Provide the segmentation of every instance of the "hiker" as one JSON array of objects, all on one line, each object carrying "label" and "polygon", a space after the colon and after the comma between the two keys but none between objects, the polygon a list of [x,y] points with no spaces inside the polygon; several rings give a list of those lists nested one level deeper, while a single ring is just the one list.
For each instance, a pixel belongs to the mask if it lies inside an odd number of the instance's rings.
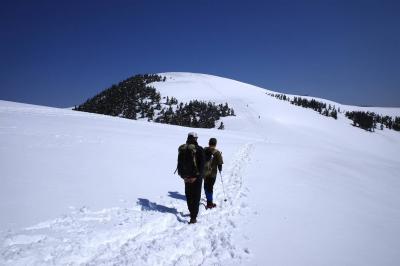
[{"label": "hiker", "polygon": [[189,225],[197,222],[196,218],[198,214],[201,195],[202,182],[204,171],[204,151],[202,147],[198,145],[197,141],[198,135],[194,132],[189,132],[187,139],[186,144],[181,145],[178,150],[178,164],[177,168],[179,176],[184,180],[185,186],[185,193],[187,201],[188,208],[190,213],[190,220]]},{"label": "hiker", "polygon": [[204,148],[205,159],[204,182],[204,189],[206,196],[207,200],[207,204],[206,208],[208,209],[216,207],[216,205],[213,201],[213,187],[216,180],[217,172],[218,170],[221,174],[223,161],[222,154],[219,150],[216,149],[217,142],[216,138],[210,138],[209,143],[209,147]]}]

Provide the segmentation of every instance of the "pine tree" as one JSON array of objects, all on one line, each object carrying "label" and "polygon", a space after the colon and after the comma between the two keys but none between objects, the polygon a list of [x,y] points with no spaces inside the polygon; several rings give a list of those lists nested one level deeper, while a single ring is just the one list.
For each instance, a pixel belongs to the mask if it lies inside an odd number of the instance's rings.
[{"label": "pine tree", "polygon": [[333,109],[330,114],[330,116],[334,118],[335,119],[337,119],[337,111],[334,109]]}]

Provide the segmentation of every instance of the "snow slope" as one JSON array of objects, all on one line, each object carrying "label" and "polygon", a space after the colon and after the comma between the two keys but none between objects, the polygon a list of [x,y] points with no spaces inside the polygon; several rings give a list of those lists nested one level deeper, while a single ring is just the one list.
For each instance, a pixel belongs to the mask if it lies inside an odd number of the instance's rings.
[{"label": "snow slope", "polygon": [[[216,137],[225,160],[223,179],[228,200],[225,202],[220,180],[215,185],[215,197],[218,208],[207,211],[201,207],[198,224],[189,227],[182,181],[174,173],[178,146],[185,141],[186,134],[193,129],[77,112],[68,110],[0,101],[0,166],[1,171],[0,204],[0,265],[62,265],[66,264],[111,265],[400,265],[400,256],[397,251],[400,244],[400,133],[389,130],[367,132],[351,126],[350,121],[340,114],[337,121],[320,115],[312,110],[294,106],[266,95],[266,90],[236,81],[210,75],[187,73],[163,73],[168,81],[152,84],[165,96],[173,96],[181,100],[201,99],[224,103],[228,102],[238,116],[223,118],[226,130],[197,129],[200,144],[204,146],[210,137]],[[380,114],[400,115],[400,108],[378,108]]]}]

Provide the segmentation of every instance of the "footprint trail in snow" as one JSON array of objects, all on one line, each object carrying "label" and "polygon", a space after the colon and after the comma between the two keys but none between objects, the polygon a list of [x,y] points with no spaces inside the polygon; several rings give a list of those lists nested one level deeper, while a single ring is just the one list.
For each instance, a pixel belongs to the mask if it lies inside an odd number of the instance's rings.
[{"label": "footprint trail in snow", "polygon": [[215,184],[215,195],[218,207],[211,210],[206,210],[201,206],[197,225],[187,225],[188,213],[184,195],[174,192],[158,201],[140,198],[134,207],[120,207],[94,211],[87,208],[74,209],[69,215],[35,225],[17,232],[6,232],[1,234],[0,265],[61,265],[66,264],[109,265],[208,265],[239,264],[249,258],[249,249],[245,247],[239,247],[232,238],[238,234],[236,221],[244,218],[248,209],[246,200],[247,190],[243,184],[243,176],[245,168],[248,163],[253,144],[244,145],[238,150],[223,176],[225,189],[229,201],[223,202],[224,197],[220,181]]}]

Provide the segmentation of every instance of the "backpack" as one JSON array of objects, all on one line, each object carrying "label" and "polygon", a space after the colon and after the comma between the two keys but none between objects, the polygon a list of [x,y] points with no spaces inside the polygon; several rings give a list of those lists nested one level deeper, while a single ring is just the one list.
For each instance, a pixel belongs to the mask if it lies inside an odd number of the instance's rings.
[{"label": "backpack", "polygon": [[182,178],[187,177],[194,177],[199,176],[199,171],[197,166],[196,157],[196,146],[193,144],[184,144],[179,147],[178,152],[178,173]]},{"label": "backpack", "polygon": [[204,172],[204,176],[206,177],[210,177],[212,174],[212,167],[214,156],[215,150],[213,153],[209,148],[205,149],[205,159]]}]

